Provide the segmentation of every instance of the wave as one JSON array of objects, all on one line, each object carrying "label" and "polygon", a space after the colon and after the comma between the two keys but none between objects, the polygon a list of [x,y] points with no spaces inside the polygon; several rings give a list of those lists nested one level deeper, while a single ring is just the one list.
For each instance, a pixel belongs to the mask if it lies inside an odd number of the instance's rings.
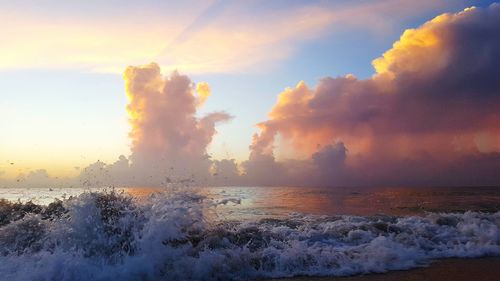
[{"label": "wave", "polygon": [[218,204],[238,203],[238,199],[214,201],[195,193],[185,192],[167,192],[154,194],[142,201],[120,192],[109,190],[98,192],[89,192],[64,200],[57,200],[46,206],[0,200],[0,275],[5,280],[240,280],[299,276],[338,276],[406,269],[427,265],[434,259],[454,257],[475,257],[500,255],[500,213],[429,213],[423,216],[315,216],[293,213],[287,217],[256,220],[229,221],[217,218]]}]

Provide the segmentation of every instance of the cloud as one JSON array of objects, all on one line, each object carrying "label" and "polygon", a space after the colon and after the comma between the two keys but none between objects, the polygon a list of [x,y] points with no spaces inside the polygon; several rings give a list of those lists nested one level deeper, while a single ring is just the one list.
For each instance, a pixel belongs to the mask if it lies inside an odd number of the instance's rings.
[{"label": "cloud", "polygon": [[214,112],[200,118],[196,114],[198,109],[206,100],[210,94],[209,86],[205,83],[194,84],[188,77],[175,72],[167,77],[163,77],[157,64],[152,63],[147,65],[135,67],[128,67],[124,73],[125,86],[128,99],[127,111],[131,128],[129,135],[131,142],[131,153],[130,157],[121,156],[117,162],[109,165],[99,161],[84,169],[81,174],[81,180],[90,185],[101,185],[105,183],[112,183],[116,185],[157,185],[175,180],[184,180],[188,179],[199,184],[207,181],[212,163],[207,152],[207,148],[216,132],[215,128],[216,124],[230,120],[231,116],[224,112]]},{"label": "cloud", "polygon": [[241,178],[239,169],[238,165],[234,159],[223,159],[221,160],[214,160],[213,162],[212,169],[211,182],[209,183],[219,186],[232,185],[241,183]]},{"label": "cloud", "polygon": [[208,83],[204,82],[201,82],[196,84],[196,92],[198,96],[197,107],[202,107],[206,101],[209,96],[211,95],[211,91],[209,86]]},{"label": "cloud", "polygon": [[316,169],[319,171],[318,180],[323,182],[342,181],[340,178],[344,176],[345,162],[347,155],[347,150],[345,146],[342,142],[333,144],[329,144],[323,147],[316,152],[311,157]]},{"label": "cloud", "polygon": [[0,46],[0,69],[48,68],[53,69],[76,69],[89,71],[120,73],[129,64],[141,64],[148,61],[157,61],[163,69],[170,71],[177,69],[185,73],[220,73],[250,71],[262,71],[262,64],[269,66],[291,56],[302,43],[314,38],[321,38],[321,34],[341,26],[346,27],[357,27],[377,32],[396,25],[394,21],[428,12],[447,5],[433,1],[406,1],[403,5],[392,0],[373,3],[341,4],[316,3],[298,4],[287,1],[264,5],[261,1],[252,2],[244,1],[187,1],[150,4],[140,3],[129,3],[117,6],[104,3],[89,3],[79,2],[68,5],[45,0],[41,4],[39,0],[31,4],[38,9],[29,9],[30,5],[3,4],[4,8],[0,15],[4,21],[10,24],[0,27],[0,36],[5,39]]},{"label": "cloud", "polygon": [[500,120],[499,74],[496,70],[499,53],[499,5],[493,5],[486,9],[469,9],[456,14],[443,14],[417,28],[405,31],[392,48],[373,61],[376,72],[370,79],[360,80],[352,75],[334,78],[328,77],[321,79],[316,87],[312,88],[301,82],[281,93],[267,120],[259,124],[260,132],[253,137],[249,159],[238,166],[234,159],[211,160],[205,151],[216,131],[214,126],[231,118],[226,113],[217,112],[198,118],[196,112],[211,94],[208,83],[193,84],[189,78],[174,72],[170,77],[163,77],[157,64],[128,68],[124,75],[129,103],[127,107],[131,126],[132,153],[129,158],[123,157],[113,164],[96,163],[90,167],[91,174],[99,183],[107,180],[119,184],[157,185],[187,179],[197,184],[233,185],[435,185],[496,184],[500,182],[496,169],[500,164],[500,130],[497,125]]},{"label": "cloud", "polygon": [[[361,80],[352,75],[322,78],[314,89],[302,82],[280,94],[266,121],[258,124],[260,131],[252,140],[250,158],[239,166],[233,159],[212,160],[207,153],[207,148],[216,132],[215,126],[232,118],[225,112],[216,112],[198,117],[198,112],[211,94],[209,85],[202,82],[195,85],[188,77],[175,72],[166,77],[162,76],[158,63],[127,68],[124,75],[128,103],[127,108],[130,124],[131,156],[120,156],[115,163],[107,164],[99,161],[81,170],[80,180],[85,185],[160,185],[187,180],[195,184],[240,185],[432,185],[499,184],[500,150],[500,74],[497,63],[500,59],[500,5],[493,5],[484,9],[472,8],[456,14],[443,14],[417,28],[405,31],[392,48],[372,62],[376,71],[372,78]],[[209,25],[206,29],[189,28],[176,43],[181,45],[213,27]],[[294,33],[282,34],[282,40],[273,41],[274,31],[261,37],[266,46],[274,46],[277,41],[286,42]],[[27,177],[43,182],[49,176],[43,171]],[[306,20],[304,30],[300,24],[291,29],[307,33],[311,30]],[[259,50],[258,46],[250,44],[250,50]],[[305,13],[307,19],[316,13]],[[195,41],[202,47],[204,40]],[[185,48],[197,55],[197,50]]]},{"label": "cloud", "polygon": [[[337,30],[351,28],[381,34],[396,26],[395,22],[410,18],[452,4],[438,3],[431,1],[406,1],[402,6],[400,1],[386,0],[375,3],[352,3],[345,5],[341,3],[291,3],[287,1],[276,1],[273,5],[265,4],[261,1],[250,2],[246,1],[216,1],[210,8],[203,12],[174,39],[156,59],[164,69],[180,69],[191,73],[196,72],[262,72],[264,64],[268,70],[274,65],[292,56],[300,47],[302,43],[312,40],[325,39],[322,35]],[[399,15],[397,21],[395,15]]]},{"label": "cloud", "polygon": [[26,173],[21,173],[14,179],[6,179],[2,182],[8,187],[36,188],[43,188],[66,187],[71,186],[75,183],[74,179],[66,178],[62,178],[50,176],[45,169],[39,169],[35,170],[31,170]]},{"label": "cloud", "polygon": [[[351,75],[334,78],[323,78],[315,88],[310,88],[303,82],[281,93],[267,120],[258,125],[261,130],[254,138],[251,148],[251,155],[246,167],[253,167],[255,163],[260,163],[259,169],[271,174],[270,169],[277,169],[279,174],[289,169],[286,158],[302,159],[303,170],[310,170],[310,174],[324,179],[317,184],[329,185],[416,184],[448,183],[463,184],[483,182],[476,176],[481,174],[485,182],[500,182],[498,175],[491,167],[499,167],[498,157],[496,153],[500,152],[500,74],[497,63],[500,59],[500,5],[494,4],[485,9],[471,8],[456,14],[443,14],[415,29],[406,30],[392,48],[373,61],[376,72],[371,79],[359,80]],[[275,151],[283,146],[291,146],[293,151],[277,160],[273,159]],[[303,178],[296,177],[289,182],[302,182]],[[460,183],[454,180],[456,172],[460,174]],[[267,164],[263,163],[261,159],[267,159]]]}]

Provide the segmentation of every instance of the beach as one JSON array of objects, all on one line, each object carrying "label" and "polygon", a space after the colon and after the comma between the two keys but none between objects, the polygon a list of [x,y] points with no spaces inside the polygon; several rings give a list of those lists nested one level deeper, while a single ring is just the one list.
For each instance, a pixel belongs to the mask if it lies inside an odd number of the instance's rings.
[{"label": "beach", "polygon": [[466,259],[448,259],[436,261],[429,266],[425,267],[401,271],[393,271],[385,273],[353,276],[345,277],[303,277],[276,279],[272,279],[267,281],[341,281],[420,281],[424,280],[447,281],[464,281],[479,280],[483,281],[498,280],[500,276],[500,257],[486,257],[488,258]]}]

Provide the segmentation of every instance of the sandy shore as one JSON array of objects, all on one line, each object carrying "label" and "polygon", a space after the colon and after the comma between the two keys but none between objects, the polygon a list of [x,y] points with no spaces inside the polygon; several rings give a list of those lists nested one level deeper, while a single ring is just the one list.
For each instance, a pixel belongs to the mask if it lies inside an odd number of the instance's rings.
[{"label": "sandy shore", "polygon": [[500,257],[493,257],[489,258],[469,259],[452,259],[437,261],[433,263],[428,267],[402,271],[393,271],[382,274],[374,274],[346,277],[301,277],[278,279],[271,279],[275,281],[365,281],[420,281],[424,280],[437,281],[471,281],[475,280],[488,281],[500,280]]}]

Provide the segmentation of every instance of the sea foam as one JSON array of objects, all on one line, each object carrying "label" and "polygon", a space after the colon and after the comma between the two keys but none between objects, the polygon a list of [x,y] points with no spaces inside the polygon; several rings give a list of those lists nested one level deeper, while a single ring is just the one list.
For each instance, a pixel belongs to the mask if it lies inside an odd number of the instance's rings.
[{"label": "sea foam", "polygon": [[6,280],[237,280],[299,276],[337,276],[405,269],[427,265],[434,259],[454,257],[475,257],[500,255],[500,213],[429,213],[423,216],[316,216],[293,213],[285,218],[271,218],[256,220],[229,221],[217,218],[217,205],[222,204],[237,204],[239,200],[212,201],[196,193],[184,192],[155,193],[143,201],[115,191],[90,192],[45,206],[28,203],[0,201],[0,279]]}]

